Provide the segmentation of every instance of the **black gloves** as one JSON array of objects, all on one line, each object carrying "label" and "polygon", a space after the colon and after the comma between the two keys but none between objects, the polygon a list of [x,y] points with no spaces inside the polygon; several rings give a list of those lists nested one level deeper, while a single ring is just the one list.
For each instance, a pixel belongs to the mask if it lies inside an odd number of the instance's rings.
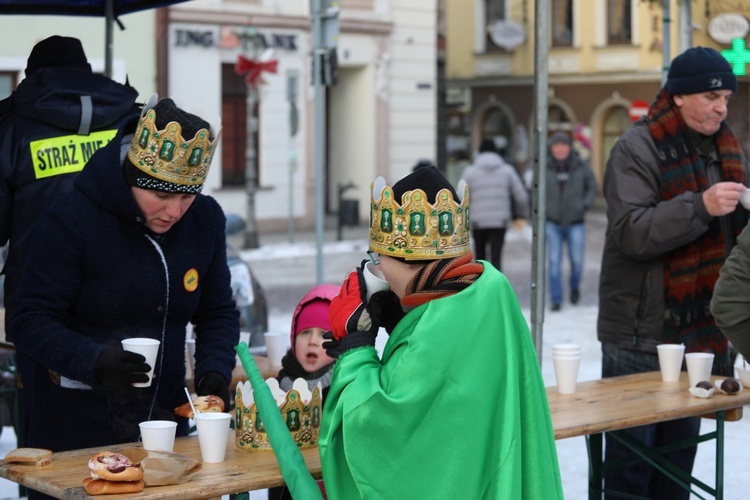
[{"label": "black gloves", "polygon": [[349,333],[341,340],[335,340],[332,332],[327,332],[322,336],[327,340],[322,346],[330,358],[337,358],[342,354],[348,350],[360,347],[372,346],[374,347],[377,334],[377,329],[375,332],[369,331],[357,331]]},{"label": "black gloves", "polygon": [[132,383],[144,383],[149,381],[147,373],[152,368],[145,362],[145,358],[143,355],[123,350],[120,345],[115,345],[104,349],[97,360],[95,367],[95,378],[101,383],[122,388],[130,388]]},{"label": "black gloves", "polygon": [[209,372],[205,375],[204,375],[198,383],[196,392],[198,396],[214,395],[220,397],[224,403],[224,412],[229,412],[230,408],[230,401],[229,386],[225,378],[217,372]]},{"label": "black gloves", "polygon": [[398,323],[405,315],[399,297],[393,292],[389,290],[375,292],[371,297],[370,301],[366,306],[373,324],[377,324],[381,326],[390,334]]}]

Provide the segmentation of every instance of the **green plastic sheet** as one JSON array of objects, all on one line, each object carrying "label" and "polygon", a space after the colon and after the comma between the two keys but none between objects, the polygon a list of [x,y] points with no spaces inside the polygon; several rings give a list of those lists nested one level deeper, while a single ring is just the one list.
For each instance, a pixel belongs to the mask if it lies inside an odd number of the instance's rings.
[{"label": "green plastic sheet", "polygon": [[291,436],[270,390],[263,378],[245,342],[241,342],[235,348],[253,389],[255,402],[273,450],[279,464],[283,478],[293,498],[297,499],[322,500],[323,496],[315,480],[309,472],[300,450]]}]

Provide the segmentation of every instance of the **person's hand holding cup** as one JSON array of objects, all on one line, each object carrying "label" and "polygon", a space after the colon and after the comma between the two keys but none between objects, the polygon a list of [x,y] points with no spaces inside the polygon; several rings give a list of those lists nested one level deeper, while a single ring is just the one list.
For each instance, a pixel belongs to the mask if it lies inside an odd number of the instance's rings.
[{"label": "person's hand holding cup", "polygon": [[130,384],[134,387],[150,387],[152,381],[154,369],[156,363],[160,342],[159,340],[148,338],[128,338],[121,341],[123,350],[137,353],[143,355],[146,363],[151,369],[147,372],[148,382],[139,383],[141,382]]}]

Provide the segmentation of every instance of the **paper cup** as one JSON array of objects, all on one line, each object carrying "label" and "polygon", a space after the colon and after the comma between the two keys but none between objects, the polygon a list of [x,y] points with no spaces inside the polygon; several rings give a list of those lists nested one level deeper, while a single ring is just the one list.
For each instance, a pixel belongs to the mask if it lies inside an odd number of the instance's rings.
[{"label": "paper cup", "polygon": [[228,413],[213,413],[202,413],[195,415],[195,419],[202,459],[203,462],[210,463],[224,462],[227,444],[230,422],[232,415]]},{"label": "paper cup", "polygon": [[191,370],[194,371],[195,367],[195,339],[186,339],[186,346],[188,358],[190,365]]},{"label": "paper cup", "polygon": [[694,387],[701,381],[710,381],[710,380],[714,358],[714,354],[710,353],[697,352],[684,354],[688,372],[690,387]]},{"label": "paper cup", "polygon": [[384,291],[389,289],[390,287],[384,276],[377,267],[370,262],[367,262],[364,267],[363,271],[366,287],[366,298],[368,302],[373,294],[379,291]]},{"label": "paper cup", "polygon": [[149,338],[132,338],[128,339],[123,339],[121,342],[123,349],[143,355],[146,359],[146,363],[152,368],[147,374],[149,379],[148,382],[130,384],[134,387],[149,387],[151,384],[158,353],[160,342],[161,341]]},{"label": "paper cup", "polygon": [[685,346],[680,344],[661,344],[657,346],[658,357],[663,382],[679,382]]},{"label": "paper cup", "polygon": [[139,424],[143,446],[144,450],[165,451],[172,452],[175,438],[177,423],[172,421],[159,420],[153,421],[146,421]]},{"label": "paper cup", "polygon": [[571,354],[580,355],[581,351],[581,347],[576,344],[558,344],[553,346],[553,354],[555,355],[562,354]]},{"label": "paper cup", "polygon": [[553,356],[554,369],[557,383],[557,390],[559,394],[571,394],[575,393],[578,373],[580,362],[580,356],[565,356],[557,357]]},{"label": "paper cup", "polygon": [[287,349],[287,340],[288,336],[283,334],[269,332],[264,334],[267,354],[270,366],[280,368],[282,365],[282,361]]},{"label": "paper cup", "polygon": [[746,189],[740,196],[739,200],[741,204],[745,209],[750,210],[750,189]]}]

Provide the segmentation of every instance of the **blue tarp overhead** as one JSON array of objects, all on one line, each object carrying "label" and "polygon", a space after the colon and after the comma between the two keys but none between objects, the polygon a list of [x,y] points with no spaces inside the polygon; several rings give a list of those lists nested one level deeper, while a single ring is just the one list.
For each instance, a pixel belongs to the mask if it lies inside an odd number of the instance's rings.
[{"label": "blue tarp overhead", "polygon": [[105,17],[107,4],[111,2],[114,17],[128,13],[167,6],[184,0],[171,1],[147,0],[55,0],[0,0],[0,14],[61,15],[84,16],[96,16]]},{"label": "blue tarp overhead", "polygon": [[[187,1],[186,0],[61,0],[0,0],[0,14],[39,15],[56,15],[105,17],[105,76],[112,77],[112,70],[113,24],[118,16],[134,12],[163,7]],[[124,28],[118,20],[119,27]]]}]

